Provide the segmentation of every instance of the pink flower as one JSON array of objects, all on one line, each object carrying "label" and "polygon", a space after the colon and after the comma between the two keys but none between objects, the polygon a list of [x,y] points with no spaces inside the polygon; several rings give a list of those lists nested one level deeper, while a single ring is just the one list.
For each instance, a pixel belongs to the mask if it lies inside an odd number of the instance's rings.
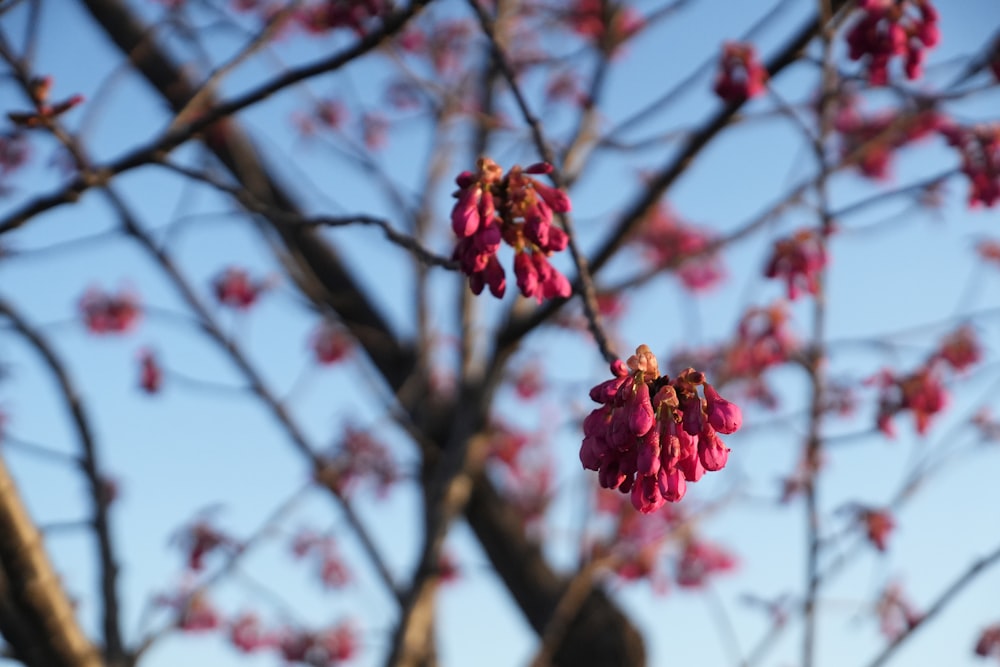
[{"label": "pink flower", "polygon": [[369,432],[348,426],[344,431],[342,439],[322,471],[318,473],[323,479],[336,487],[341,494],[349,495],[362,480],[369,480],[375,483],[377,493],[384,496],[400,477],[397,466],[388,448],[379,440]]},{"label": "pink flower", "polygon": [[532,365],[523,368],[514,378],[514,386],[517,396],[524,400],[530,400],[540,395],[546,386],[541,372],[537,366]]},{"label": "pink flower", "polygon": [[335,130],[341,129],[346,121],[348,116],[348,112],[346,107],[343,102],[335,99],[326,99],[318,101],[314,109],[314,116],[322,125],[330,129]]},{"label": "pink flower", "polygon": [[953,125],[942,127],[941,132],[951,146],[958,150],[962,159],[962,171],[970,181],[969,206],[973,208],[980,206],[990,208],[1000,201],[1000,123],[996,124],[967,127]]},{"label": "pink flower", "polygon": [[388,139],[389,123],[387,119],[380,114],[372,112],[363,114],[360,120],[363,144],[371,151],[376,151],[380,150],[386,146]]},{"label": "pink flower", "polygon": [[573,0],[564,11],[564,20],[569,29],[582,37],[598,43],[605,38],[605,33],[609,33],[609,43],[615,47],[645,27],[645,21],[632,7],[621,6],[608,18],[600,0]]},{"label": "pink flower", "polygon": [[719,433],[728,434],[736,432],[742,425],[742,412],[738,406],[722,398],[711,384],[705,383],[704,390],[707,407],[707,416],[709,424]]},{"label": "pink flower", "polygon": [[890,113],[885,112],[865,116],[861,114],[857,96],[847,95],[842,99],[834,121],[834,127],[838,131],[841,144],[840,154],[844,158],[851,157],[856,163],[856,167],[867,179],[884,180],[890,177],[891,161],[898,149],[931,135],[946,125],[945,117],[933,109],[919,109],[911,112],[901,111]]},{"label": "pink flower", "polygon": [[878,551],[885,552],[887,548],[888,538],[895,527],[895,522],[891,513],[887,510],[861,508],[858,512],[858,517],[865,529],[868,540]]},{"label": "pink flower", "polygon": [[764,92],[768,76],[767,71],[757,59],[753,45],[735,42],[725,42],[719,61],[719,71],[714,86],[714,91],[720,98],[729,103],[742,101],[756,96]]},{"label": "pink flower", "polygon": [[343,622],[324,632],[321,638],[321,643],[330,659],[330,664],[346,661],[354,657],[358,650],[358,632],[351,622]]},{"label": "pink flower", "polygon": [[445,551],[441,555],[438,561],[438,567],[437,572],[438,578],[441,583],[452,583],[460,579],[461,575],[461,571],[453,554],[449,552]]},{"label": "pink flower", "polygon": [[983,261],[995,264],[1000,268],[1000,241],[992,239],[986,239],[979,242],[976,247],[977,253]]},{"label": "pink flower", "polygon": [[765,267],[764,275],[768,278],[783,278],[787,284],[787,295],[790,300],[794,300],[799,296],[800,290],[815,295],[819,292],[819,276],[827,261],[824,240],[816,230],[801,230],[790,238],[775,242],[773,252]]},{"label": "pink flower", "polygon": [[303,530],[296,535],[292,543],[292,551],[296,558],[302,558],[308,555],[314,556],[318,566],[319,576],[324,585],[330,588],[341,588],[347,585],[352,579],[351,573],[346,563],[341,556],[334,540],[331,536],[324,536],[308,530]]},{"label": "pink flower", "polygon": [[323,365],[332,365],[344,359],[349,353],[352,345],[351,340],[347,333],[331,323],[322,323],[312,336],[311,346],[317,361]]},{"label": "pink flower", "polygon": [[894,639],[917,626],[923,619],[923,614],[917,611],[905,596],[901,587],[898,583],[891,583],[885,588],[876,604],[876,612],[880,621],[880,628],[884,636],[890,640]]},{"label": "pink flower", "polygon": [[631,490],[631,501],[634,507],[643,514],[648,514],[660,509],[667,500],[665,496],[661,491],[658,480],[658,476],[655,472],[654,474],[640,477]]},{"label": "pink flower", "polygon": [[728,461],[729,451],[711,425],[706,424],[698,438],[698,459],[706,471],[714,472],[723,469]]},{"label": "pink flower", "polygon": [[255,304],[260,294],[267,290],[269,285],[266,281],[254,282],[246,270],[236,267],[229,267],[214,281],[213,286],[215,295],[220,304],[241,310],[246,310]]},{"label": "pink flower", "polygon": [[150,394],[158,393],[162,385],[163,373],[153,353],[149,350],[144,349],[140,353],[140,387],[146,392]]},{"label": "pink flower", "polygon": [[689,540],[686,544],[677,565],[676,579],[679,586],[686,588],[701,588],[706,584],[709,576],[733,570],[736,566],[736,560],[730,553],[715,545],[699,540]]},{"label": "pink flower", "polygon": [[115,295],[105,293],[95,288],[89,288],[79,300],[79,307],[84,319],[85,325],[90,332],[95,334],[116,333],[124,333],[132,329],[138,321],[141,315],[141,309],[139,305],[138,298],[134,293],[124,290]]},{"label": "pink flower", "polygon": [[324,0],[317,4],[309,5],[300,12],[298,18],[301,25],[310,33],[320,34],[340,28],[347,28],[352,30],[360,36],[365,34],[369,25],[377,18],[391,10],[391,4],[386,0]]},{"label": "pink flower", "polygon": [[204,559],[210,554],[224,548],[232,548],[236,546],[235,541],[211,525],[205,520],[200,520],[187,527],[183,531],[177,538],[183,550],[187,551],[187,565],[190,570],[196,572],[204,570]]},{"label": "pink flower", "polygon": [[[975,654],[982,657],[988,657],[992,656],[1000,659],[1000,622],[987,627],[981,633],[974,649]],[[1000,78],[1000,73],[997,77]]]},{"label": "pink flower", "polygon": [[933,356],[926,364],[909,375],[899,378],[886,369],[866,382],[880,386],[879,406],[877,416],[877,425],[889,437],[896,435],[891,419],[897,413],[908,410],[913,412],[918,433],[924,435],[929,427],[932,417],[944,410],[948,404],[948,395],[942,383]]},{"label": "pink flower", "polygon": [[718,253],[707,251],[713,241],[711,235],[698,227],[683,222],[666,207],[661,206],[656,208],[644,222],[636,239],[648,259],[656,266],[676,271],[684,286],[694,292],[710,289],[723,280],[725,273]]},{"label": "pink flower", "polygon": [[230,641],[236,648],[245,653],[251,653],[262,649],[276,646],[277,640],[274,636],[265,634],[262,630],[260,622],[256,615],[251,613],[244,613],[229,625],[229,635]]},{"label": "pink flower", "polygon": [[196,632],[212,630],[218,628],[222,621],[220,615],[204,595],[196,594],[189,599],[183,606],[178,624],[179,629],[188,632]]},{"label": "pink flower", "polygon": [[970,326],[966,325],[959,328],[943,340],[937,356],[947,363],[954,370],[960,372],[964,371],[978,362],[982,356],[982,350],[974,331]]}]

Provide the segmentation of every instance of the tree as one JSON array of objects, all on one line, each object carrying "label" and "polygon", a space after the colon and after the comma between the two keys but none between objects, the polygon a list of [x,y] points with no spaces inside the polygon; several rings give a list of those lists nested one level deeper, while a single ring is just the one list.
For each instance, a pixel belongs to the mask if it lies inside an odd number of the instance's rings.
[{"label": "tree", "polygon": [[990,3],[873,0],[775,4],[659,2],[224,0],[0,1],[5,126],[0,137],[0,315],[4,370],[0,386],[0,627],[7,658],[27,665],[286,664],[490,665],[817,664],[947,661],[1000,655],[995,604],[997,420],[994,411],[1000,131],[995,114],[1000,65],[1000,16]]}]

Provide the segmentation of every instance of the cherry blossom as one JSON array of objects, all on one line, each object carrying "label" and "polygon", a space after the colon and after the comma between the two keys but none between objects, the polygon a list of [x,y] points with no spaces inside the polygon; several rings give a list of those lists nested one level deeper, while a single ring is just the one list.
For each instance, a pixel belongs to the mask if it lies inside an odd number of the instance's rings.
[{"label": "cherry blossom", "polygon": [[929,0],[860,0],[857,9],[858,17],[846,34],[850,59],[864,62],[867,78],[872,85],[883,86],[888,84],[889,77],[888,68],[892,58],[901,58],[904,62],[904,70],[908,79],[914,80],[922,76],[922,66],[928,50],[936,46],[940,39],[938,23],[938,13]]},{"label": "cherry blossom", "polygon": [[[632,505],[642,513],[651,513],[667,502],[677,502],[685,495],[687,482],[697,482],[706,471],[717,471],[725,466],[730,451],[718,435],[734,433],[743,424],[739,407],[721,398],[702,373],[690,367],[672,380],[667,376],[660,376],[656,357],[647,346],[641,345],[627,362],[617,361],[610,366],[613,378],[592,387],[590,398],[603,406],[591,412],[584,422],[584,439],[579,454],[584,468],[597,471],[601,486],[631,494]],[[703,385],[704,399],[696,390]]]},{"label": "cherry blossom", "polygon": [[549,263],[548,257],[565,249],[568,243],[568,236],[564,230],[554,224],[553,215],[570,211],[569,198],[561,191],[541,183],[529,175],[551,173],[551,166],[541,163],[524,169],[515,165],[504,175],[502,169],[489,158],[480,158],[476,173],[462,172],[456,179],[459,189],[454,194],[457,201],[451,213],[452,229],[459,240],[452,255],[469,279],[470,288],[478,296],[488,284],[492,294],[499,299],[506,291],[506,276],[497,256],[502,240],[515,250],[514,269],[519,289],[525,297],[534,297],[540,302],[545,299],[570,297],[572,289],[566,277]]},{"label": "cherry blossom", "polygon": [[723,45],[719,63],[719,71],[714,86],[715,93],[726,102],[739,102],[756,96],[765,91],[768,76],[767,71],[757,59],[753,45],[736,42],[728,42]]}]

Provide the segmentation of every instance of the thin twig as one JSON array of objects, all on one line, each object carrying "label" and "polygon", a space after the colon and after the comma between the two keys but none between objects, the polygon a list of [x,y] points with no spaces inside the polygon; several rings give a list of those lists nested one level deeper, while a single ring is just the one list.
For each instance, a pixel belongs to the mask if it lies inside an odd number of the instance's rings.
[{"label": "thin twig", "polygon": [[898,648],[913,636],[917,631],[925,626],[946,607],[948,603],[974,581],[981,574],[1000,561],[1000,546],[992,552],[976,561],[944,590],[923,614],[920,621],[910,626],[898,635],[869,663],[867,667],[880,667],[893,657]]},{"label": "thin twig", "polygon": [[423,263],[429,266],[437,266],[451,270],[458,270],[458,262],[436,254],[422,245],[418,239],[398,231],[387,220],[364,214],[341,216],[319,216],[307,217],[272,206],[260,201],[244,188],[228,184],[207,172],[191,169],[163,159],[161,164],[175,172],[208,184],[234,197],[244,208],[259,214],[280,225],[292,227],[337,227],[357,225],[373,226],[381,229],[387,240],[407,250]]},{"label": "thin twig", "polygon": [[[488,38],[494,60],[507,82],[511,90],[523,118],[531,130],[535,145],[543,160],[553,166],[550,176],[556,187],[562,188],[566,185],[555,162],[556,157],[545,137],[539,119],[531,110],[517,81],[516,74],[497,39],[494,28],[493,21],[477,0],[469,0],[469,4],[477,16],[484,35]],[[612,348],[609,338],[603,328],[596,298],[596,292],[587,260],[578,246],[577,238],[571,216],[567,213],[562,213],[560,219],[568,237],[568,246],[578,273],[575,283],[582,295],[583,306],[590,330],[603,357],[610,363],[618,359],[618,355]]]}]

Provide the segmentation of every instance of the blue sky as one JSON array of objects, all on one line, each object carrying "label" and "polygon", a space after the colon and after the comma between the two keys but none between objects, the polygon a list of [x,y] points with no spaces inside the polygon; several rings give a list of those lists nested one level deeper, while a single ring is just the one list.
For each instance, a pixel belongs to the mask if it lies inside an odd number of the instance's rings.
[{"label": "blue sky", "polygon": [[[46,332],[69,366],[97,432],[108,471],[123,483],[112,517],[124,564],[122,583],[127,636],[138,637],[141,613],[150,596],[180,584],[182,556],[168,544],[180,526],[208,506],[220,525],[238,536],[251,534],[266,515],[303,487],[308,470],[233,368],[191,321],[175,291],[134,242],[116,233],[77,243],[115,229],[116,222],[101,194],[88,193],[75,205],[54,209],[2,240],[25,254],[0,262],[0,293]],[[894,442],[871,436],[831,449],[820,503],[829,515],[846,501],[887,503],[913,460],[939,452],[947,463],[901,512],[889,554],[860,556],[827,591],[822,605],[818,665],[866,664],[883,643],[865,606],[888,579],[901,579],[918,607],[932,599],[977,556],[997,547],[999,451],[970,449],[963,423],[985,401],[998,413],[996,363],[1000,275],[975,264],[972,247],[980,237],[1000,238],[1000,212],[966,209],[964,180],[951,179],[945,204],[935,216],[913,211],[897,222],[883,222],[907,206],[892,202],[839,221],[843,230],[831,240],[829,337],[841,341],[884,340],[890,347],[843,343],[833,348],[831,371],[860,379],[887,365],[904,372],[916,366],[963,308],[993,314],[976,322],[988,360],[954,391],[952,406],[924,439],[916,436],[905,414]],[[328,498],[310,491],[275,535],[247,557],[244,577],[224,582],[212,595],[227,612],[264,605],[257,581],[289,602],[268,613],[270,621],[303,620],[318,627],[351,614],[361,621],[366,647],[356,665],[380,664],[396,611]],[[789,427],[757,428],[732,437],[728,469],[692,486],[684,503],[707,504],[738,487],[744,495],[698,529],[739,554],[741,567],[714,587],[745,651],[767,628],[762,618],[739,605],[741,594],[773,595],[800,592],[804,578],[804,510],[772,503],[779,479],[795,468],[802,436],[802,421]],[[321,371],[312,365],[307,340],[317,321],[286,279],[245,316],[214,310],[280,397],[294,389],[293,415],[317,447],[332,443],[347,422],[373,428],[389,442],[404,471],[416,468],[416,453],[386,420],[363,359]],[[117,56],[73,3],[43,4],[37,70],[55,76],[55,98],[80,92],[90,100],[66,118],[71,128],[86,124],[85,144],[100,163],[157,134],[169,120],[164,106],[133,73],[122,72]],[[797,130],[782,118],[759,118],[729,130],[696,160],[667,197],[681,217],[721,233],[738,228],[812,171]],[[123,176],[116,187],[209,303],[211,281],[226,265],[239,264],[261,276],[282,271],[266,245],[223,196],[148,166]],[[729,282],[694,303],[665,275],[630,294],[619,352],[645,342],[658,352],[719,342],[730,334],[744,308],[781,297],[782,287],[760,277],[765,253],[773,239],[816,220],[804,206],[724,254]],[[702,0],[630,45],[613,63],[602,113],[607,127],[672,84],[767,9],[763,4]],[[443,666],[527,664],[537,642],[463,523],[449,537],[465,576],[441,593],[439,631]],[[307,95],[301,90],[263,102],[240,116],[311,213],[396,215],[370,177],[323,141],[302,141],[289,119]],[[631,616],[645,631],[652,664],[731,665],[706,597],[675,591],[661,597],[642,584],[616,589]],[[73,453],[77,442],[50,377],[32,350],[7,329],[0,329],[0,359],[10,374],[0,385],[0,404],[16,437]],[[640,175],[665,163],[677,146],[665,143],[634,154],[603,153],[571,193],[582,246],[593,249],[641,186]],[[895,664],[977,665],[970,651],[981,625],[996,621],[1000,571],[986,574],[900,653]],[[370,228],[328,232],[401,335],[413,333],[409,258]],[[77,472],[12,446],[4,451],[33,513],[42,525],[83,518],[85,485]],[[405,483],[384,500],[362,492],[355,502],[400,582],[406,580],[419,546],[420,494]],[[565,565],[576,548],[581,505],[594,479],[578,466],[579,428],[552,429],[551,447],[564,491],[550,514],[553,560]],[[931,55],[927,88],[950,79],[952,60],[983,43],[1000,22],[1000,6],[989,0],[941,5],[943,42]],[[542,363],[553,386],[590,387],[608,374],[593,344],[577,334],[543,332],[529,340],[524,363]],[[92,337],[76,319],[75,301],[90,286],[135,288],[149,309],[136,332],[124,338]],[[309,567],[290,561],[285,537],[304,526],[333,531],[356,572],[356,581],[343,592],[322,591]],[[890,182],[874,185],[849,172],[831,179],[838,207],[955,165],[954,154],[935,138],[902,151]],[[46,543],[89,628],[96,628],[92,543],[82,530],[51,532]],[[385,153],[374,157],[409,199],[418,196],[432,138],[418,120],[395,124]],[[144,664],[269,665],[273,656],[241,657],[215,636],[174,636],[157,645]],[[389,69],[382,57],[309,83],[309,95],[344,97],[353,107],[378,108]],[[280,46],[283,61],[262,57],[237,70],[223,90],[234,95],[288,65],[328,54],[338,42],[295,36]],[[707,76],[687,95],[634,132],[637,139],[699,124],[717,105]],[[48,166],[53,142],[38,138],[31,166],[13,178],[14,192],[0,201],[0,216],[35,194],[55,189],[63,178]],[[173,372],[219,386],[203,386],[170,376],[163,394],[151,398],[138,392],[136,354],[151,346]],[[454,332],[454,300],[461,287],[459,276],[435,270],[433,299],[443,339]],[[816,67],[798,64],[773,83],[787,101],[805,103]],[[807,2],[793,5],[756,43],[767,56],[808,13]],[[503,395],[496,410],[529,428],[551,424],[551,413]],[[778,370],[784,415],[805,406],[806,382],[800,370]],[[499,139],[493,156],[505,164],[537,160],[521,130]],[[964,121],[996,119],[996,88],[954,108]],[[800,629],[794,624],[763,665],[797,664]],[[448,185],[440,191],[440,221],[428,242],[442,254],[449,253]],[[856,419],[828,425],[832,433],[866,431],[872,424],[871,394]],[[209,44],[216,59],[237,49],[243,37],[218,29]],[[514,298],[499,304],[483,297],[476,305],[486,331]],[[10,12],[0,26],[18,44],[23,12]],[[626,274],[637,259],[627,252],[599,281]],[[799,303],[793,327],[808,337],[808,304]],[[3,109],[16,108],[13,84],[2,81]],[[748,410],[748,427],[774,421],[774,415]],[[196,165],[201,153],[186,145],[175,158]],[[770,99],[748,105],[751,117],[772,107]],[[437,11],[462,14],[462,3],[442,2]],[[151,18],[163,10],[149,3],[135,3]],[[468,167],[462,146],[451,172]],[[560,405],[559,417],[570,421],[576,406]],[[647,13],[660,3],[640,2]]]}]

